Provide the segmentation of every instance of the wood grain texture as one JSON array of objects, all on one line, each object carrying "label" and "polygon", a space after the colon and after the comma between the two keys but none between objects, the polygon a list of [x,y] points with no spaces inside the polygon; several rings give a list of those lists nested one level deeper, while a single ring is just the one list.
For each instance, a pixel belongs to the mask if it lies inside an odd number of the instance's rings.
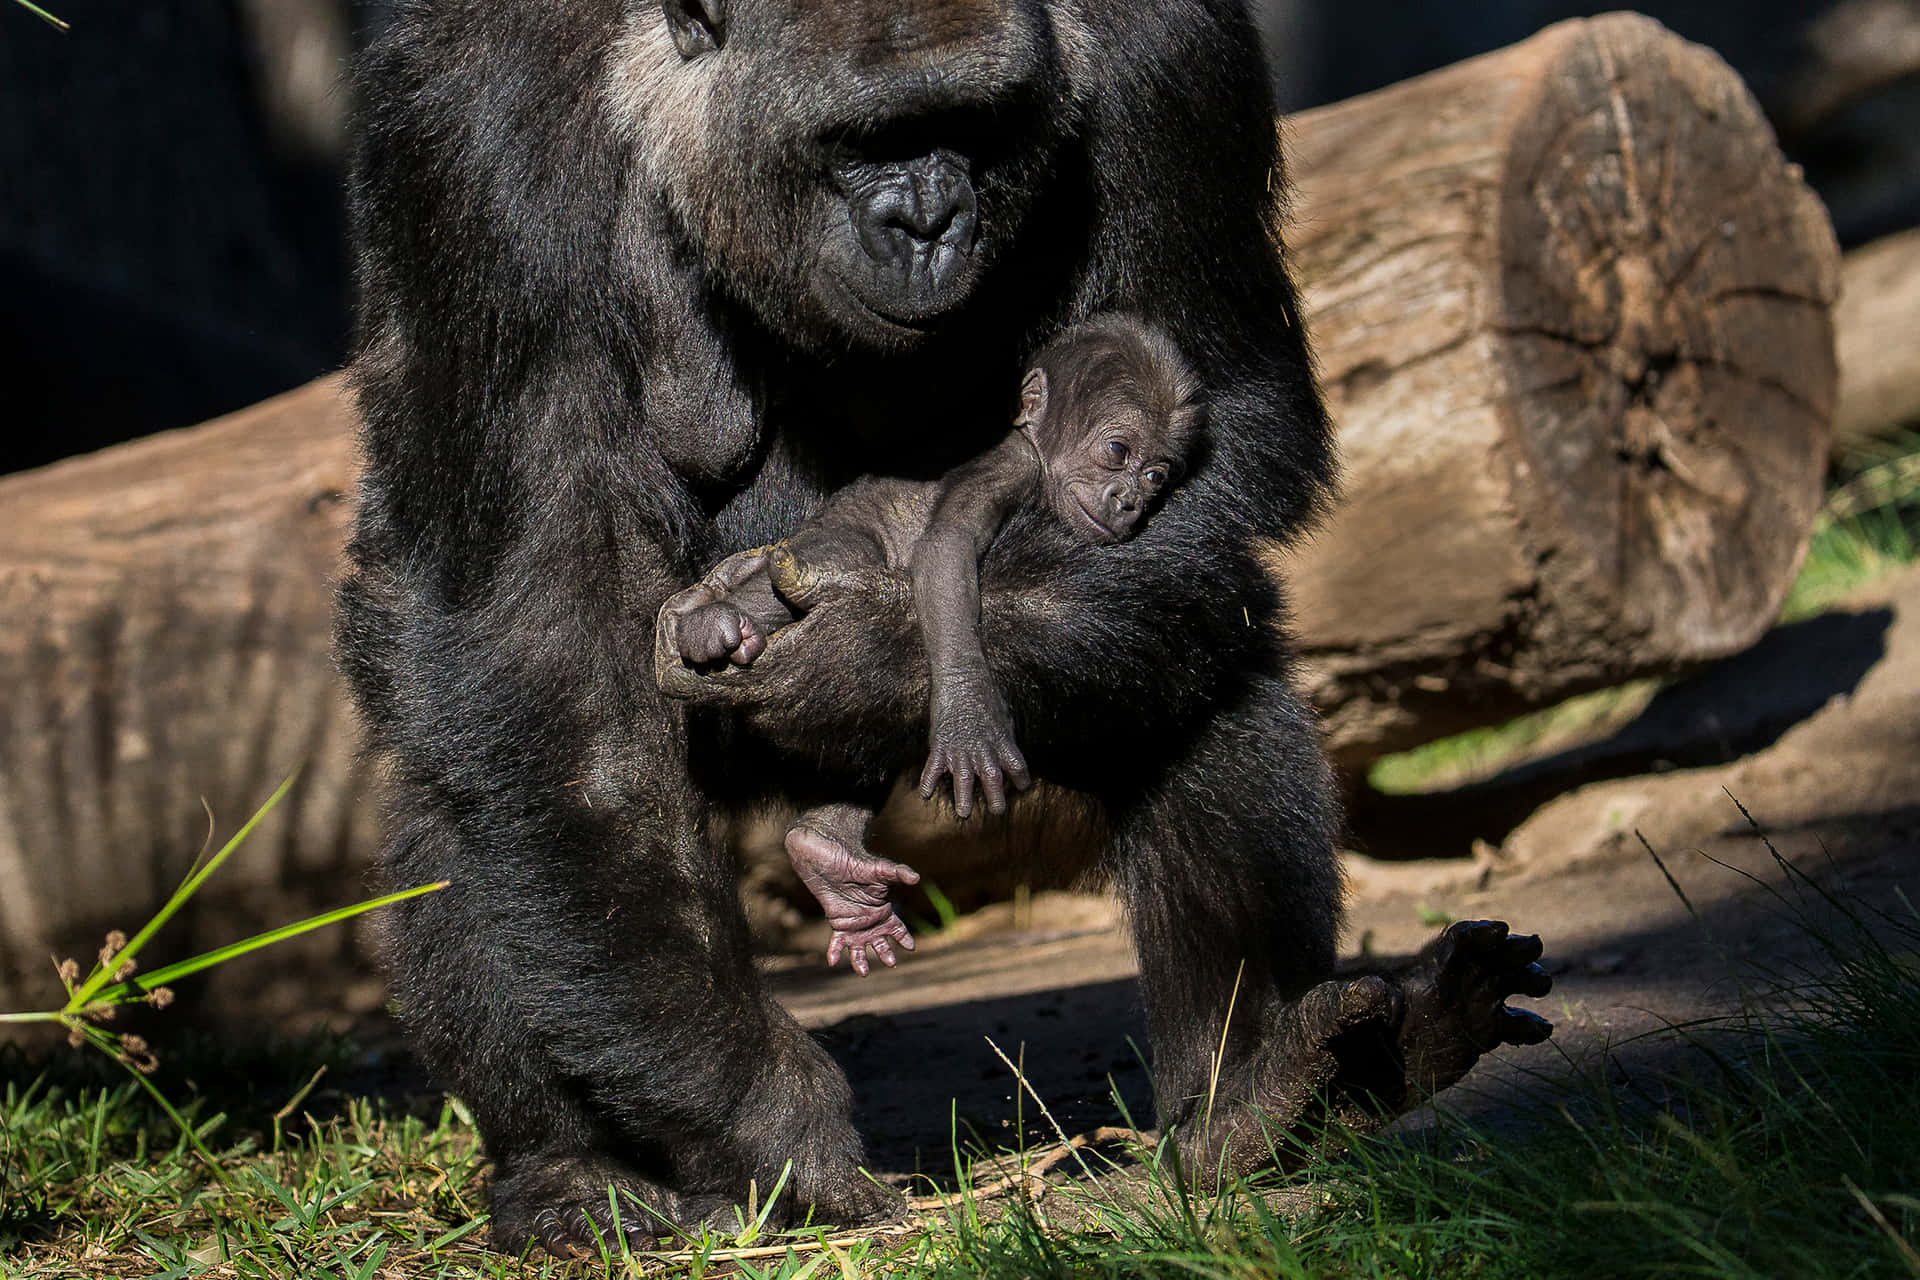
[{"label": "wood grain texture", "polygon": [[1771,621],[1794,574],[1817,503],[1836,391],[1832,320],[1839,254],[1822,207],[1780,153],[1750,94],[1720,58],[1633,14],[1558,24],[1523,44],[1299,118],[1292,127],[1299,214],[1290,240],[1348,467],[1347,497],[1324,533],[1285,563],[1332,750],[1347,765],[1608,682],[1723,656],[1749,645]]}]

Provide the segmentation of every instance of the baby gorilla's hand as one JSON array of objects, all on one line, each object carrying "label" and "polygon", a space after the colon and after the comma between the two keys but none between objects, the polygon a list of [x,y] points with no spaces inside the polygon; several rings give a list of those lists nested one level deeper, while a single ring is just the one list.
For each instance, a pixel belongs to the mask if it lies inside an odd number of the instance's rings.
[{"label": "baby gorilla's hand", "polygon": [[962,819],[972,814],[974,781],[978,779],[992,813],[1005,812],[1007,782],[1023,790],[1032,784],[1028,768],[1015,740],[1010,710],[990,679],[936,679],[931,703],[930,748],[920,785],[922,797],[931,797],[943,775],[952,774],[955,810]]},{"label": "baby gorilla's hand", "polygon": [[675,637],[681,658],[690,666],[710,665],[725,659],[740,667],[750,665],[766,648],[766,639],[745,612],[729,601],[722,600],[701,606],[678,618]]},{"label": "baby gorilla's hand", "polygon": [[845,845],[827,833],[801,824],[790,830],[785,841],[790,860],[804,883],[820,903],[833,930],[828,947],[828,966],[835,966],[845,952],[855,973],[865,977],[869,971],[867,949],[887,967],[895,966],[894,944],[910,952],[916,945],[906,925],[899,919],[889,899],[892,885],[916,885],[921,877],[910,867]]}]

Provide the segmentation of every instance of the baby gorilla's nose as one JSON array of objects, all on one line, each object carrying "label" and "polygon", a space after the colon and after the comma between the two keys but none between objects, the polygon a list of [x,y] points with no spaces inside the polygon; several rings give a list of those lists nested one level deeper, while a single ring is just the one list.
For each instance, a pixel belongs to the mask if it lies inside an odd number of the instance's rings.
[{"label": "baby gorilla's nose", "polygon": [[1123,479],[1114,481],[1107,486],[1104,496],[1107,507],[1110,513],[1131,518],[1138,514],[1141,505],[1139,489],[1135,485]]}]

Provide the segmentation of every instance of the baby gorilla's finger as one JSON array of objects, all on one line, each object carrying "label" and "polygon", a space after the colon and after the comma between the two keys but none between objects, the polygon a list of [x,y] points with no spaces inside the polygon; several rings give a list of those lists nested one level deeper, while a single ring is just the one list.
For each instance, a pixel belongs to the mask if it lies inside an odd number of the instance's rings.
[{"label": "baby gorilla's finger", "polygon": [[983,760],[977,765],[980,784],[984,793],[989,811],[996,815],[1004,814],[1007,808],[1006,788],[1003,774],[997,763],[991,760]]},{"label": "baby gorilla's finger", "polygon": [[1016,746],[1009,742],[997,748],[999,762],[1007,779],[1019,790],[1027,790],[1031,785],[1032,781],[1028,766],[1022,754]]},{"label": "baby gorilla's finger", "polygon": [[973,805],[974,778],[968,763],[964,759],[954,762],[952,773],[955,813],[962,819],[970,817]]},{"label": "baby gorilla's finger", "polygon": [[869,972],[869,966],[866,956],[866,950],[864,946],[855,944],[850,951],[850,965],[857,976],[866,977]]},{"label": "baby gorilla's finger", "polygon": [[883,937],[874,940],[870,944],[874,954],[883,964],[890,968],[896,966],[896,959],[888,939]]},{"label": "baby gorilla's finger", "polygon": [[730,661],[739,666],[749,666],[766,648],[766,640],[750,617],[743,613],[739,615],[739,639],[730,657]]}]

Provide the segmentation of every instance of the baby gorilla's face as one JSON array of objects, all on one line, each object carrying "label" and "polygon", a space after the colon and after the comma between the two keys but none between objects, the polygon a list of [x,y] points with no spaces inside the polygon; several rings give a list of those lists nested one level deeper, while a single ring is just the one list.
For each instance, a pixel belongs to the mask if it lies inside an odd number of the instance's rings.
[{"label": "baby gorilla's face", "polygon": [[1061,402],[1055,407],[1065,429],[1050,433],[1050,447],[1042,450],[1048,504],[1069,527],[1089,542],[1104,545],[1125,541],[1134,534],[1147,511],[1177,475],[1179,465],[1164,425],[1154,421],[1142,405],[1110,407],[1106,413],[1076,413],[1077,406]]},{"label": "baby gorilla's face", "polygon": [[1166,331],[1137,316],[1111,312],[1085,320],[1058,335],[1042,349],[1023,380],[1016,424],[1025,431],[1044,468],[1044,500],[1067,527],[1088,542],[1103,546],[1129,540],[1165,489],[1179,480],[1199,439],[1204,411],[1200,383]]}]

